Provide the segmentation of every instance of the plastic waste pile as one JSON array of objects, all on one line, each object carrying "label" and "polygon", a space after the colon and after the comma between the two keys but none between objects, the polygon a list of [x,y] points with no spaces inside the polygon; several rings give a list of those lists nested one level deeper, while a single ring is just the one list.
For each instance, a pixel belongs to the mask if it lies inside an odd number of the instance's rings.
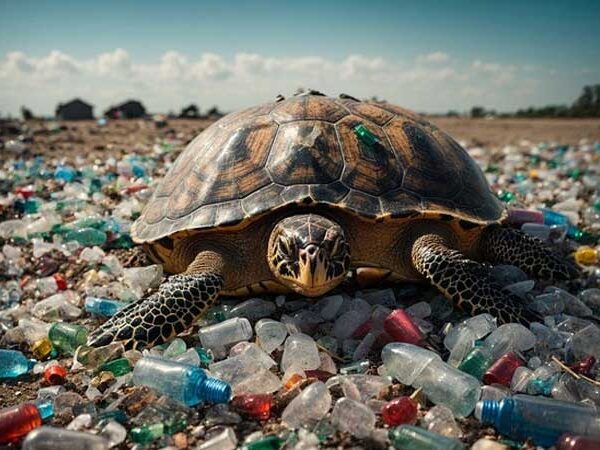
[{"label": "plastic waste pile", "polygon": [[471,148],[470,153],[479,162],[498,197],[509,205],[511,225],[539,238],[578,261],[584,277],[568,283],[552,284],[531,279],[514,266],[495,266],[489,270],[500,285],[518,296],[545,319],[528,327],[515,323],[499,325],[491,315],[466,316],[428,286],[406,284],[374,289],[335,291],[318,300],[286,296],[270,296],[238,300],[225,298],[192,328],[171,342],[144,351],[126,350],[120,342],[94,349],[86,346],[87,333],[120,309],[158,286],[163,278],[161,266],[136,264],[134,247],[128,231],[178,147],[158,144],[151,152],[91,162],[82,157],[71,163],[40,158],[19,159],[18,152],[0,168],[0,287],[0,445],[14,443],[27,450],[78,448],[101,450],[127,445],[135,448],[260,449],[307,449],[359,445],[367,448],[496,450],[529,440],[539,447],[567,450],[600,448],[600,389],[598,362],[600,358],[600,271],[598,237],[600,230],[600,145],[583,142],[573,147],[526,143],[501,149]]}]

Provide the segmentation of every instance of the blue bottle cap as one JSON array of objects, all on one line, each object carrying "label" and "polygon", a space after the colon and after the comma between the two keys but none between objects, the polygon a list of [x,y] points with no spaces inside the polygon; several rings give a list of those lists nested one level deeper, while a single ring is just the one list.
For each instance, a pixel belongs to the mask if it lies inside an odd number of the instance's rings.
[{"label": "blue bottle cap", "polygon": [[38,408],[39,413],[42,420],[45,420],[53,416],[54,412],[53,408],[53,404],[51,400],[44,400],[46,401],[41,401],[36,403],[36,407]]}]

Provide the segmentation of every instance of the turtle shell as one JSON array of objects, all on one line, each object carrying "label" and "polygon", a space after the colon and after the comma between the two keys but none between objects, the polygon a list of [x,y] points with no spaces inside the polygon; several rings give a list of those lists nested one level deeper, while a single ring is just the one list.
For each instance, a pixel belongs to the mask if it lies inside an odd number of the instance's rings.
[{"label": "turtle shell", "polygon": [[435,126],[414,113],[387,103],[363,102],[347,96],[335,98],[311,94],[297,96],[232,113],[213,124],[195,138],[181,154],[157,188],[142,214],[132,227],[132,238],[138,242],[153,241],[181,231],[240,225],[246,221],[291,204],[326,204],[369,219],[380,220],[441,214],[480,224],[499,222],[505,215],[504,207],[493,194],[481,170],[458,143]]}]

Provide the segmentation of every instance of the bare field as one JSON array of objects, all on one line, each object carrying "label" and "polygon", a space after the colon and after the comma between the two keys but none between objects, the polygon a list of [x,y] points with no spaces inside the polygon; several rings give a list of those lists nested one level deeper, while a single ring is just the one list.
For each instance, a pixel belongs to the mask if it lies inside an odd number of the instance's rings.
[{"label": "bare field", "polygon": [[[26,124],[33,134],[31,146],[32,153],[45,155],[49,157],[72,159],[76,155],[93,158],[114,157],[131,152],[147,153],[157,141],[168,139],[176,139],[183,143],[190,141],[213,122],[209,120],[174,119],[169,121],[166,127],[157,128],[151,120],[131,120],[109,121],[107,125],[102,127],[98,126],[95,121],[67,122],[59,122],[62,131],[48,131],[48,122],[33,121]],[[531,142],[554,142],[562,144],[576,144],[582,139],[592,141],[600,141],[600,119],[481,119],[430,117],[431,121],[456,139],[471,145],[482,145],[490,148],[510,144],[517,144],[525,139]],[[0,161],[12,156],[0,151]]]},{"label": "bare field", "polygon": [[475,119],[461,118],[429,117],[431,121],[456,139],[473,144],[492,146],[515,144],[522,140],[527,140],[531,142],[556,142],[562,144],[576,144],[582,139],[587,139],[591,141],[600,141],[600,119]]}]

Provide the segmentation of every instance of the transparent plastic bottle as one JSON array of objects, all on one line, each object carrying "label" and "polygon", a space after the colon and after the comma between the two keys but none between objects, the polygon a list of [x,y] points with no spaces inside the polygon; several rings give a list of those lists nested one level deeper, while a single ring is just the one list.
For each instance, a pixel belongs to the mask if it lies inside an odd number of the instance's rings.
[{"label": "transparent plastic bottle", "polygon": [[169,360],[151,357],[144,357],[137,362],[134,368],[133,379],[134,384],[148,386],[163,394],[189,406],[193,406],[206,401],[217,403],[227,403],[231,396],[231,389],[230,385],[218,379],[207,377],[205,372],[198,367],[188,365]]},{"label": "transparent plastic bottle", "polygon": [[394,448],[404,450],[465,450],[464,445],[456,440],[431,432],[419,427],[410,425],[404,425],[390,430],[388,436]]},{"label": "transparent plastic bottle", "polygon": [[108,450],[110,443],[107,439],[94,434],[57,428],[47,426],[43,426],[29,433],[23,443],[22,450],[64,450],[68,449],[87,450]]},{"label": "transparent plastic bottle", "polygon": [[394,377],[404,384],[410,385],[416,388],[421,387],[424,393],[433,403],[446,405],[458,416],[467,416],[472,412],[480,395],[480,382],[469,374],[462,372],[442,361],[440,357],[435,353],[417,346],[405,343],[392,343],[385,346],[381,353],[387,374]]},{"label": "transparent plastic bottle", "polygon": [[11,379],[16,378],[26,373],[33,368],[36,362],[35,360],[27,359],[21,351],[0,349],[0,379]]}]

